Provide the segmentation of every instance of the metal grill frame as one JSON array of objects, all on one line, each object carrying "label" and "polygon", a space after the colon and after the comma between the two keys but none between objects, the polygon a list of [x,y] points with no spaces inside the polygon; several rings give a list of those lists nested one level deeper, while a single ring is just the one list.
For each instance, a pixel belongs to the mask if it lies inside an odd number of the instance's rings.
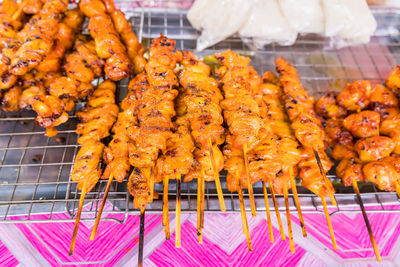
[{"label": "metal grill frame", "polygon": [[[73,221],[80,195],[77,191],[76,184],[70,180],[69,175],[79,146],[76,141],[75,127],[78,121],[76,117],[72,115],[67,123],[59,127],[59,136],[65,138],[65,142],[57,143],[54,138],[44,137],[44,129],[34,125],[34,112],[20,112],[16,114],[4,114],[0,119],[0,193],[0,223],[57,222],[66,222]],[[366,79],[381,83],[395,64],[400,61],[400,42],[398,32],[394,31],[400,24],[400,10],[379,8],[374,8],[373,12],[378,22],[379,27],[370,44],[339,49],[331,47],[329,39],[312,35],[300,36],[294,45],[288,47],[271,44],[261,51],[257,51],[237,37],[230,38],[201,52],[194,52],[200,57],[230,49],[250,57],[253,65],[259,74],[275,68],[274,59],[279,56],[283,56],[297,68],[302,83],[315,97],[330,89],[339,90],[345,83],[360,79]],[[125,1],[116,3],[130,19],[140,41],[147,47],[151,39],[157,37],[162,33],[177,41],[177,49],[194,51],[198,34],[186,19],[187,8],[174,8],[183,1]],[[126,221],[128,214],[139,214],[132,207],[132,201],[126,189],[126,180],[121,184],[113,181],[108,198],[111,207],[104,211],[103,220],[113,221],[121,223]],[[374,185],[369,183],[361,186],[362,196],[369,213],[400,213],[400,203],[395,193],[379,192]],[[331,214],[360,212],[353,189],[336,184],[337,194],[335,194],[338,207],[329,206]],[[82,221],[95,219],[107,180],[101,180],[98,184],[86,197]],[[196,213],[196,200],[197,188],[196,181],[182,184],[182,213]],[[304,213],[323,213],[322,205],[318,197],[298,185],[300,201]],[[219,205],[214,183],[206,183],[205,211],[209,213],[219,213]],[[224,173],[220,173],[228,213],[239,212],[239,203],[237,195],[226,190]],[[154,187],[159,194],[159,198],[147,206],[146,213],[162,213],[162,185],[158,184]],[[264,201],[261,186],[256,184],[254,188],[257,210],[265,211]],[[174,212],[176,189],[176,182],[171,180],[169,187],[170,210]],[[119,82],[118,100],[122,100],[126,93],[128,81]],[[53,218],[56,213],[68,211],[70,218],[66,219]],[[296,213],[293,197],[290,193],[290,210]],[[284,210],[283,196],[278,196],[279,207]],[[35,214],[47,214],[48,218],[30,218]],[[337,177],[332,173],[328,176],[333,182],[338,182]],[[248,197],[245,193],[245,205],[249,209]],[[85,104],[78,103],[77,110]]]}]

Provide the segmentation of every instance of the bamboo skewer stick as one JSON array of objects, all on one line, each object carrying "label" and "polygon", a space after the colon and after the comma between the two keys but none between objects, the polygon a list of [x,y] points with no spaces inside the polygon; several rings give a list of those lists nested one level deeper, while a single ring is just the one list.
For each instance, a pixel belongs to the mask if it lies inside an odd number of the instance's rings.
[{"label": "bamboo skewer stick", "polygon": [[213,155],[212,145],[211,138],[208,138],[207,140],[209,148],[210,157],[213,169],[214,174],[214,178],[216,186],[219,202],[221,211],[224,212],[226,211],[225,203],[219,176],[219,173],[217,169],[215,159]]},{"label": "bamboo skewer stick", "polygon": [[399,198],[400,198],[400,185],[398,181],[396,181],[395,184],[395,189]]},{"label": "bamboo skewer stick", "polygon": [[198,241],[201,245],[202,241],[202,237],[201,220],[201,179],[200,176],[197,180],[197,231]]},{"label": "bamboo skewer stick", "polygon": [[165,175],[163,181],[163,224],[165,227],[165,236],[166,240],[169,240],[170,239],[169,220],[169,215],[168,196],[168,190],[169,176],[167,175]]},{"label": "bamboo skewer stick", "polygon": [[281,236],[282,240],[285,241],[286,239],[282,223],[281,219],[278,205],[276,199],[273,187],[272,186],[272,182],[270,181],[268,181],[269,189],[270,187],[271,194],[273,201],[275,211],[278,223]]},{"label": "bamboo skewer stick", "polygon": [[257,216],[256,215],[256,209],[253,191],[253,189],[250,178],[249,165],[247,155],[247,143],[243,144],[243,156],[245,164],[246,175],[248,190],[251,208],[251,212],[253,217]]},{"label": "bamboo skewer stick", "polygon": [[319,169],[325,183],[327,188],[328,192],[332,205],[337,206],[337,203],[333,193],[333,187],[330,181],[327,177],[323,168],[323,166],[321,162],[321,160],[316,150],[314,148],[313,150],[314,154],[316,158]]},{"label": "bamboo skewer stick", "polygon": [[145,207],[141,207],[140,214],[140,228],[139,241],[139,245],[138,262],[138,266],[141,267],[143,266],[143,259],[144,241],[144,237],[145,219]]},{"label": "bamboo skewer stick", "polygon": [[324,196],[321,196],[321,200],[324,210],[324,211],[326,218],[330,234],[332,242],[332,243],[334,250],[337,250],[337,245],[332,225],[330,218],[330,216],[327,207],[326,201]]},{"label": "bamboo skewer stick", "polygon": [[249,252],[250,251],[252,251],[251,238],[248,226],[248,223],[245,208],[243,194],[238,173],[236,173],[236,177],[238,185],[238,191],[240,206],[241,216],[242,220],[243,232],[246,236],[246,238]]},{"label": "bamboo skewer stick", "polygon": [[360,206],[369,235],[374,251],[377,261],[382,261],[380,253],[376,242],[374,237],[370,223],[364,206],[356,180],[354,179],[352,179],[352,183],[355,193]]},{"label": "bamboo skewer stick", "polygon": [[197,198],[198,202],[197,211],[197,229],[198,241],[201,245],[203,242],[202,230],[204,222],[204,197],[203,199],[204,191],[204,179],[205,173],[204,174],[204,169],[201,165],[200,169],[201,175],[198,179],[198,194]]},{"label": "bamboo skewer stick", "polygon": [[284,191],[284,196],[286,211],[287,222],[288,228],[289,237],[290,249],[291,253],[295,253],[295,249],[294,244],[293,235],[291,223],[290,213],[288,195],[288,190],[286,184],[285,184],[283,189]]},{"label": "bamboo skewer stick", "polygon": [[[151,168],[150,178],[149,182],[150,192],[150,202],[152,202],[154,198],[154,180],[155,174],[154,176],[155,169],[155,165],[157,158],[157,156],[155,160],[153,160],[153,164]],[[154,156],[156,154],[157,148],[153,147],[152,150]]]},{"label": "bamboo skewer stick", "polygon": [[307,237],[307,234],[305,225],[303,217],[299,199],[296,184],[295,179],[292,168],[289,169],[290,180],[292,191],[294,196],[295,204],[297,209],[300,222],[302,230],[303,236],[303,237]]},{"label": "bamboo skewer stick", "polygon": [[201,214],[200,212],[201,218],[200,222],[201,228],[201,229],[204,228],[204,217],[205,193],[205,175],[204,170],[205,169],[201,168]]},{"label": "bamboo skewer stick", "polygon": [[272,223],[270,211],[269,205],[268,194],[265,183],[266,182],[262,181],[263,190],[265,205],[267,218],[269,231],[270,243],[274,242],[274,238],[273,233]]},{"label": "bamboo skewer stick", "polygon": [[176,223],[175,242],[175,246],[176,248],[180,248],[181,246],[181,227],[180,223],[181,211],[181,175],[179,174],[176,175],[177,186],[176,205]]},{"label": "bamboo skewer stick", "polygon": [[96,218],[94,226],[91,233],[90,240],[94,240],[96,233],[101,217],[109,191],[110,188],[113,180],[113,175],[111,174],[108,180],[104,195]]},{"label": "bamboo skewer stick", "polygon": [[74,249],[76,241],[77,235],[79,228],[80,221],[82,209],[83,208],[84,200],[86,193],[87,183],[87,179],[85,179],[83,185],[83,189],[82,187],[81,194],[78,209],[77,215],[73,232],[73,235],[72,240],[70,246],[69,255],[72,256],[74,252]]}]

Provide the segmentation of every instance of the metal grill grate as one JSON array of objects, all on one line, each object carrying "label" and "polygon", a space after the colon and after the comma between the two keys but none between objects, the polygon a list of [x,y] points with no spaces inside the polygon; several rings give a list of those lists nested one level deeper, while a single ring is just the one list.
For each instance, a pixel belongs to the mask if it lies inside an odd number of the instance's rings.
[{"label": "metal grill grate", "polygon": [[[0,223],[64,221],[74,221],[73,217],[80,195],[76,188],[76,184],[70,181],[69,176],[78,147],[75,127],[78,121],[74,116],[65,124],[59,127],[59,138],[48,138],[44,136],[44,130],[35,125],[33,112],[23,112],[16,114],[1,114],[0,121]],[[255,68],[259,73],[275,69],[274,58],[281,56],[292,62],[298,71],[303,84],[315,97],[328,90],[340,90],[345,83],[360,79],[367,79],[381,83],[400,58],[400,42],[397,29],[400,24],[400,10],[373,9],[380,27],[370,44],[340,49],[331,48],[328,39],[312,35],[301,36],[294,46],[286,47],[270,44],[261,51],[256,51],[242,42],[241,38],[232,37],[202,52],[194,52],[201,57],[228,49],[233,50],[250,57]],[[192,28],[186,18],[187,9],[176,9],[180,1],[159,2],[155,1],[128,1],[116,3],[131,19],[135,31],[144,45],[148,46],[150,40],[162,33],[177,41],[177,50],[195,50],[198,32]],[[132,201],[126,189],[126,182],[119,184],[114,181],[111,187],[108,199],[111,205],[103,214],[119,214],[118,219],[111,217],[103,219],[124,222],[128,214],[139,213],[132,208]],[[395,193],[380,192],[371,184],[365,184],[360,188],[366,206],[379,206],[369,212],[400,212],[400,208],[389,207],[400,203]],[[345,188],[338,183],[335,183],[338,206],[331,210],[332,214],[347,212],[359,212],[354,193],[351,188]],[[94,220],[107,181],[100,181],[93,191],[87,194],[82,220]],[[195,212],[197,188],[196,181],[182,184],[182,212]],[[322,206],[318,198],[302,187],[298,187],[300,199],[304,213],[322,213]],[[206,212],[219,212],[219,205],[214,183],[206,183],[206,195],[205,208]],[[227,212],[239,212],[239,205],[237,195],[224,190]],[[158,184],[154,187],[160,195],[159,199],[149,204],[146,212],[162,212],[162,185]],[[257,209],[261,211],[265,209],[261,186],[256,184],[254,189]],[[174,211],[176,186],[175,181],[169,181],[170,209]],[[123,99],[126,91],[127,81],[119,83],[119,100]],[[53,214],[66,211],[70,214],[71,219],[60,219]],[[47,214],[46,218],[32,219],[31,214]],[[284,197],[278,197],[279,206],[284,209]],[[293,199],[290,199],[291,209],[296,212]],[[222,187],[226,189],[224,175],[222,174]],[[338,182],[332,173],[329,177],[335,182]],[[249,207],[247,197],[245,206]],[[85,103],[79,103],[78,108]]]}]

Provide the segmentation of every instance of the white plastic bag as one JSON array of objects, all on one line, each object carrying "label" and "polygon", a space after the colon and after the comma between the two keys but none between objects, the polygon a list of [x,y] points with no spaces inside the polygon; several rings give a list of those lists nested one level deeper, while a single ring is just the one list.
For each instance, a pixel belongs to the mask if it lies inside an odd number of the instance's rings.
[{"label": "white plastic bag", "polygon": [[244,1],[240,0],[196,0],[187,15],[188,19],[194,28],[202,32],[197,41],[197,50],[202,50],[223,40],[237,32],[249,17],[253,1],[253,0]]},{"label": "white plastic bag", "polygon": [[330,37],[337,36],[339,41],[344,41],[350,44],[359,44],[368,43],[377,26],[377,24],[365,0],[322,0],[325,16],[325,35]]},{"label": "white plastic bag", "polygon": [[239,31],[240,36],[244,38],[253,37],[253,40],[256,47],[259,48],[268,43],[277,42],[283,45],[290,45],[294,43],[297,37],[297,32],[291,27],[286,19],[283,15],[278,4],[277,0],[255,0],[253,6],[251,14],[249,18]]},{"label": "white plastic bag", "polygon": [[285,16],[291,27],[300,33],[310,33],[323,34],[325,30],[325,26],[324,15],[321,3],[321,0],[278,0],[281,10],[284,16]]}]

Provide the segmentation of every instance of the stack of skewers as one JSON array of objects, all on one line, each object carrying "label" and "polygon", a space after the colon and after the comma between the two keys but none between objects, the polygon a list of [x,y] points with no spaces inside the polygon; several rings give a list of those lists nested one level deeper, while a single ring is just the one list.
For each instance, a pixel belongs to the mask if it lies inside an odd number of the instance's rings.
[{"label": "stack of skewers", "polygon": [[[3,41],[0,49],[1,107],[6,113],[31,108],[37,113],[36,124],[45,127],[47,136],[53,136],[58,132],[53,128],[67,121],[77,101],[87,100],[84,108],[74,114],[82,121],[77,126],[79,149],[71,176],[81,193],[70,253],[74,250],[85,195],[95,187],[100,178],[109,179],[90,239],[94,239],[112,181],[123,182],[127,178],[128,189],[133,197],[133,207],[141,212],[141,224],[139,251],[139,265],[143,260],[144,224],[146,206],[158,196],[154,185],[163,182],[163,222],[166,239],[170,239],[169,212],[169,181],[175,178],[177,187],[176,206],[175,247],[181,247],[180,217],[181,207],[181,183],[197,179],[197,232],[199,243],[203,242],[205,182],[215,182],[221,211],[226,211],[219,173],[225,168],[227,172],[226,186],[229,191],[238,192],[244,232],[250,252],[252,248],[244,200],[244,189],[248,192],[252,216],[256,216],[256,205],[252,186],[260,181],[263,190],[269,229],[270,242],[274,241],[268,195],[267,183],[271,195],[282,240],[286,238],[275,195],[284,195],[290,250],[295,253],[289,205],[289,190],[292,190],[304,238],[307,233],[297,193],[296,177],[300,178],[303,186],[321,198],[334,249],[337,247],[325,197],[335,206],[334,188],[326,174],[334,165],[327,153],[332,150],[331,157],[340,162],[335,171],[345,186],[353,186],[360,204],[378,261],[380,256],[360,195],[357,182],[372,181],[380,190],[400,192],[400,111],[398,97],[400,85],[400,67],[395,68],[384,85],[373,85],[367,81],[358,81],[349,85],[337,95],[331,92],[316,101],[302,87],[295,68],[282,58],[276,60],[278,76],[268,71],[261,78],[250,64],[250,59],[229,50],[209,57],[215,66],[215,70],[190,52],[175,50],[175,41],[162,35],[151,42],[148,60],[143,57],[145,50],[138,41],[123,13],[115,7],[112,0],[82,0],[78,7],[68,8],[68,3],[62,0],[33,1],[23,0],[20,4],[7,0],[2,2],[0,19],[5,22],[0,32]],[[129,92],[119,106],[115,98],[117,88],[114,82],[130,77]],[[89,36],[80,33],[85,16],[89,21]],[[108,77],[96,86],[91,84],[101,77]],[[111,135],[111,141],[107,144],[103,141]]]}]

